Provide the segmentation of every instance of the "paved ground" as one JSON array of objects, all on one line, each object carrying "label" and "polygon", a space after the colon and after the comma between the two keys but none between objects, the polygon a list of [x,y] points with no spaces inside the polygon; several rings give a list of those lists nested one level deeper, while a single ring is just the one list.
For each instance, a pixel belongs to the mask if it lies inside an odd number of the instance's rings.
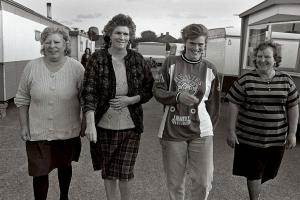
[{"label": "paved ground", "polygon": [[[17,110],[11,102],[7,111],[7,117],[0,121],[0,200],[29,200],[33,199],[31,178],[27,174],[27,163],[24,144],[19,137],[19,124],[17,118]],[[156,136],[157,129],[162,115],[162,107],[152,99],[149,103],[144,106],[145,116],[145,131],[142,137],[140,151],[135,169],[135,179],[133,185],[133,200],[168,200],[162,167],[160,146]],[[214,138],[214,146],[215,172],[214,176],[213,189],[208,200],[241,200],[248,199],[246,187],[244,178],[235,177],[231,175],[233,152],[226,144],[225,140],[226,134],[226,125],[228,122],[228,116],[227,105],[225,102],[222,107],[222,116]],[[277,178],[266,183],[263,188],[262,196],[264,200],[300,200],[300,144],[296,148],[286,152],[282,165]],[[103,183],[99,172],[94,172],[92,168],[87,140],[83,137],[82,141],[83,145],[80,161],[73,164],[73,177],[70,190],[70,200],[96,200],[105,199]],[[50,175],[49,200],[57,200],[59,191],[55,170]]]}]

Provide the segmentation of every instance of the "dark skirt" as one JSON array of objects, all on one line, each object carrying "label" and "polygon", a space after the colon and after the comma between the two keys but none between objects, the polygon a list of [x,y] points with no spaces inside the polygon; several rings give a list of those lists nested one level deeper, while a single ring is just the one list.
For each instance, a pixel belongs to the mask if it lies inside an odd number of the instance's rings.
[{"label": "dark skirt", "polygon": [[78,162],[81,150],[81,141],[80,137],[75,137],[77,138],[73,138],[65,140],[43,141],[26,141],[26,149],[28,160],[28,170],[30,176],[41,176],[49,174],[53,169],[58,168],[63,168],[71,165],[71,162],[74,161]]},{"label": "dark skirt", "polygon": [[239,143],[241,144],[236,144],[234,154],[233,175],[243,176],[250,180],[257,180],[261,179],[262,184],[263,183],[271,179],[275,178],[277,174],[284,154],[285,148],[284,146],[279,146],[264,148],[260,148]]},{"label": "dark skirt", "polygon": [[132,179],[134,176],[133,171],[137,156],[140,142],[141,135],[133,129],[123,130],[108,130],[97,127],[97,143],[90,142],[90,148],[91,154],[94,170],[102,170],[102,178],[112,180],[116,179],[126,181]]}]

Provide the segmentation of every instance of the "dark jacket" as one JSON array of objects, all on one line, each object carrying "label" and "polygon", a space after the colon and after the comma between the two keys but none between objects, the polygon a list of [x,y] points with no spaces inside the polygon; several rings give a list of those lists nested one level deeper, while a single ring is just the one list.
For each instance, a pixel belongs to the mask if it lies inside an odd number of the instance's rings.
[{"label": "dark jacket", "polygon": [[[103,115],[109,109],[109,100],[115,98],[116,90],[116,79],[112,63],[112,58],[107,49],[102,49],[92,54],[88,61],[88,63],[85,72],[81,96],[83,104],[83,111],[84,113],[91,110],[95,111],[95,122],[97,125]],[[128,49],[125,58],[125,63],[128,86],[128,92],[127,96],[131,96],[140,95],[141,99],[138,103],[128,106],[129,111],[137,132],[142,134],[143,130],[143,112],[141,104],[145,103],[152,98],[152,88],[154,80],[151,71],[147,66],[143,57],[138,53],[132,50]]]}]

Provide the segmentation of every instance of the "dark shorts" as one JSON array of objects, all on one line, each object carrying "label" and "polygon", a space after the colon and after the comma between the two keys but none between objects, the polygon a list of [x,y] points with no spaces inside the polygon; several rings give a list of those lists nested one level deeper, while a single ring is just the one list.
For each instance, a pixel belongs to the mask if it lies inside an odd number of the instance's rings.
[{"label": "dark shorts", "polygon": [[276,147],[260,148],[247,145],[239,143],[241,144],[236,145],[234,152],[233,175],[243,176],[250,180],[256,180],[261,179],[263,183],[271,179],[275,178],[279,169],[283,156],[285,150],[285,146]]},{"label": "dark shorts", "polygon": [[41,176],[49,174],[52,170],[56,168],[60,168],[70,166],[72,161],[78,162],[81,150],[81,141],[80,137],[75,137],[77,138],[73,138],[65,140],[43,141],[26,141],[26,149],[28,160],[28,170],[30,176]]},{"label": "dark shorts", "polygon": [[133,171],[137,156],[140,142],[141,135],[133,129],[125,130],[108,130],[97,127],[97,138],[98,138],[96,143],[90,142],[90,148],[91,154],[94,170],[102,170],[102,178],[112,180],[117,179],[126,181],[132,179],[134,176]]}]

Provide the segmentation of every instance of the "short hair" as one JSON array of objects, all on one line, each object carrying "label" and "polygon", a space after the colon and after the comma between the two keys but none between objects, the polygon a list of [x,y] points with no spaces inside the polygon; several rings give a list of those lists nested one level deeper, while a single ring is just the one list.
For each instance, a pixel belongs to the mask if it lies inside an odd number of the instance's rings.
[{"label": "short hair", "polygon": [[256,59],[258,51],[262,51],[268,48],[271,48],[273,52],[273,56],[275,61],[275,67],[279,67],[280,64],[282,60],[281,53],[281,49],[280,44],[272,42],[273,41],[267,41],[260,43],[254,50],[254,57],[253,62],[256,68],[257,66],[257,64]]},{"label": "short hair", "polygon": [[84,52],[86,53],[86,50],[89,50],[89,54],[91,54],[91,50],[88,46],[87,49],[86,47]]},{"label": "short hair", "polygon": [[130,41],[131,41],[135,38],[136,26],[131,17],[127,15],[121,14],[119,14],[115,16],[104,26],[103,32],[102,30],[104,36],[104,40],[107,46],[111,45],[110,44],[110,37],[115,28],[119,26],[125,26],[129,28],[129,33]]},{"label": "short hair", "polygon": [[58,26],[48,26],[50,27],[46,27],[41,34],[40,42],[42,46],[40,51],[42,55],[45,55],[44,43],[49,35],[55,34],[59,34],[63,36],[62,37],[66,45],[65,54],[66,55],[70,55],[71,51],[70,39],[69,34],[66,28]]},{"label": "short hair", "polygon": [[200,36],[205,36],[207,40],[208,32],[208,30],[204,25],[200,24],[191,24],[189,25],[188,25],[181,30],[181,35],[184,42],[185,42],[189,39],[194,39]]}]

